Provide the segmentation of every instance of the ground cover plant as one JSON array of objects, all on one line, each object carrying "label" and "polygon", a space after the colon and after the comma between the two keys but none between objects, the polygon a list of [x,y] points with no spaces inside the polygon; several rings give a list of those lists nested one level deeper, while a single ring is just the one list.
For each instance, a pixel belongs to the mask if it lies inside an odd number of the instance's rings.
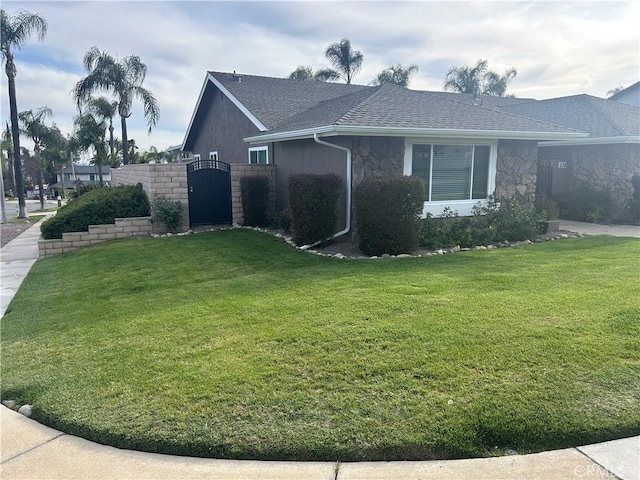
[{"label": "ground cover plant", "polygon": [[596,442],[640,433],[640,283],[637,276],[640,242],[635,239],[585,237],[512,248],[458,253],[438,257],[340,261],[296,251],[272,236],[248,230],[230,230],[179,237],[117,241],[37,262],[0,323],[2,347],[2,398],[33,404],[34,418],[67,432],[115,446],[186,455],[237,458],[335,460],[453,458],[502,454],[507,448],[523,453]]}]

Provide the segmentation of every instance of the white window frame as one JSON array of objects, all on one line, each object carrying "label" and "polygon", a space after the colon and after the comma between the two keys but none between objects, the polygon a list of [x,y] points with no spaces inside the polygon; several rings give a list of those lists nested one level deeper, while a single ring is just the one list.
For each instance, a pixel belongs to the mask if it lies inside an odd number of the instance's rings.
[{"label": "white window frame", "polygon": [[[412,175],[413,151],[413,144],[423,145],[425,144],[436,145],[490,146],[489,169],[487,191],[487,195],[491,195],[495,190],[495,185],[497,160],[498,140],[492,140],[472,138],[451,139],[435,138],[405,138],[405,147],[403,175]],[[432,201],[425,201],[423,211],[423,217],[428,213],[436,216],[441,214],[447,206],[451,209],[457,211],[460,216],[468,216],[472,215],[473,207],[479,204],[484,205],[488,204],[488,199],[466,199],[464,200]]]},{"label": "white window frame", "polygon": [[194,161],[198,161],[201,160],[201,156],[198,152],[198,154],[194,154],[193,157]]},{"label": "white window frame", "polygon": [[213,151],[209,152],[209,160],[211,160],[218,161],[219,157],[218,156],[218,151]]},{"label": "white window frame", "polygon": [[[268,146],[260,146],[258,147],[250,147],[248,150],[248,158],[249,164],[252,164],[251,159],[251,153],[254,152],[264,151],[266,154],[266,164],[269,164],[269,155]],[[260,163],[255,163],[256,165]]]}]

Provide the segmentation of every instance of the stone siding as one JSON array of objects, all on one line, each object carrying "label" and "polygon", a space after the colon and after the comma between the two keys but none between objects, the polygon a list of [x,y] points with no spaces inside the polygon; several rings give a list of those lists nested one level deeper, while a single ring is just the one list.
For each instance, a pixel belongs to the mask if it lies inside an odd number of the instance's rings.
[{"label": "stone siding", "polygon": [[[139,164],[125,165],[111,171],[111,182],[112,186],[123,185],[134,185],[141,183],[151,204],[155,197],[164,195],[171,200],[179,200],[183,205],[183,214],[182,225],[178,230],[184,232],[190,229],[188,201],[187,169],[186,164],[177,164]],[[166,233],[166,228],[154,221],[153,233]]]},{"label": "stone siding", "polygon": [[87,232],[73,232],[63,233],[62,239],[56,239],[46,240],[40,239],[38,243],[39,253],[39,258],[46,258],[60,254],[75,251],[93,245],[113,240],[137,237],[149,237],[152,233],[152,226],[151,217],[131,217],[129,218],[115,218],[115,224],[99,225],[90,225]]},{"label": "stone siding", "polygon": [[496,177],[495,186],[495,195],[497,199],[511,197],[515,197],[532,204],[535,198],[537,173],[537,141],[511,140],[500,140],[498,144]]},{"label": "stone siding", "polygon": [[374,177],[392,174],[399,175],[403,175],[404,155],[404,147],[405,149],[404,137],[353,137],[351,144],[352,156],[352,184],[356,185],[366,177]]},{"label": "stone siding", "polygon": [[242,225],[244,221],[240,178],[247,176],[256,176],[267,177],[269,180],[269,192],[267,212],[269,217],[274,216],[276,212],[276,166],[272,164],[265,165],[247,164],[231,164],[231,185],[232,207],[232,220],[233,224]]},{"label": "stone siding", "polygon": [[634,189],[631,182],[633,175],[640,174],[640,147],[636,144],[613,144],[609,145],[577,146],[572,148],[570,166],[571,171],[570,188],[575,190],[583,181],[598,190],[604,190],[610,193],[614,209],[612,213],[615,218],[624,218],[629,213],[624,210],[626,203],[633,198]]}]

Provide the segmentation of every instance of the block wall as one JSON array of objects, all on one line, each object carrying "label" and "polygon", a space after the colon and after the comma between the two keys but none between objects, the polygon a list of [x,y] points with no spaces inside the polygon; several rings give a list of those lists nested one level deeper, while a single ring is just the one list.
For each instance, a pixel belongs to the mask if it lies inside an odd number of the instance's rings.
[{"label": "block wall", "polygon": [[90,225],[87,232],[73,232],[63,233],[62,239],[56,239],[46,240],[40,239],[38,243],[39,253],[39,258],[45,258],[78,250],[82,248],[112,240],[122,239],[134,237],[147,237],[151,235],[153,230],[151,217],[131,217],[129,218],[115,218],[115,224],[99,225]]}]

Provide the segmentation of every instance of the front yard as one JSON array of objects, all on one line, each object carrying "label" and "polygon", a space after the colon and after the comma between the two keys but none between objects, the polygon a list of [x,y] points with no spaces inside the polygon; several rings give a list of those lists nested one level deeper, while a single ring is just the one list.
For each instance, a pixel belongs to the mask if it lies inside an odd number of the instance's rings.
[{"label": "front yard", "polygon": [[296,251],[271,236],[247,230],[233,230],[170,238],[120,241],[37,262],[1,322],[2,356],[2,398],[34,405],[34,417],[45,424],[106,444],[157,452],[224,458],[335,460],[455,458],[504,454],[507,449],[523,453],[596,442],[640,433],[640,241],[633,239],[598,237],[564,240],[506,249],[466,252],[436,257],[363,260],[323,258]]}]

